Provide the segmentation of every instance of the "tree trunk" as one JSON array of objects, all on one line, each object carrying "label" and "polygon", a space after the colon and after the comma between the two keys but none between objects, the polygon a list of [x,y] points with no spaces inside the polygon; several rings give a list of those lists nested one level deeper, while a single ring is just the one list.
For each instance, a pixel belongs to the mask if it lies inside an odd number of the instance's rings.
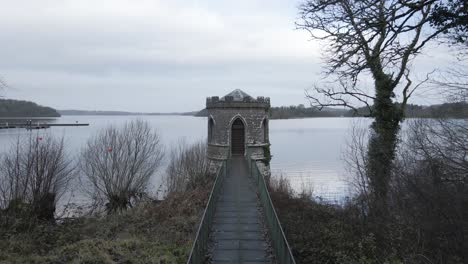
[{"label": "tree trunk", "polygon": [[55,219],[55,211],[56,209],[55,204],[56,194],[54,193],[48,193],[41,195],[38,201],[35,201],[34,208],[34,214],[39,220],[52,221]]},{"label": "tree trunk", "polygon": [[[367,171],[372,200],[369,205],[371,219],[375,223],[377,244],[385,241],[389,213],[387,199],[389,185],[396,148],[400,123],[403,118],[403,113],[401,107],[393,102],[392,98],[394,97],[393,90],[392,78],[384,73],[375,77],[376,95],[373,112],[374,120],[371,127],[372,131],[368,147],[368,160]],[[382,244],[380,248],[384,248]]]}]

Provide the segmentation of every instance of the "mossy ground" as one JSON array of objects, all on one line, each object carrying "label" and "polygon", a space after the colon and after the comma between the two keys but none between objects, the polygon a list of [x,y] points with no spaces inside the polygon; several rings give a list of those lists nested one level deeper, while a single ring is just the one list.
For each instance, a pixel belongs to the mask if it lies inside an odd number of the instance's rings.
[{"label": "mossy ground", "polygon": [[202,213],[209,194],[209,190],[197,190],[184,193],[172,194],[165,200],[158,203],[148,202],[118,215],[110,215],[102,217],[84,217],[57,224],[43,223],[27,230],[19,231],[10,228],[6,230],[0,230],[0,263],[160,263],[184,263],[187,259],[200,217]]}]

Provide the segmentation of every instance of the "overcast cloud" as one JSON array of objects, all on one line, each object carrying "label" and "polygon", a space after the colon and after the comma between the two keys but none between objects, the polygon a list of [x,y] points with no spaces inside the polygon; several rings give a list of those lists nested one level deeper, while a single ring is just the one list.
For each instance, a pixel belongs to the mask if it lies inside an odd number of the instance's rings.
[{"label": "overcast cloud", "polygon": [[[0,0],[0,74],[11,87],[5,94],[7,98],[31,100],[60,109],[113,110],[152,112],[189,111],[203,109],[206,96],[225,94],[238,87],[254,96],[262,95],[271,97],[274,106],[307,103],[304,97],[304,89],[311,87],[321,79],[320,43],[311,41],[307,33],[294,29],[299,1],[285,0],[190,1],[126,0],[18,0],[12,1]],[[433,48],[430,53],[422,57],[416,74],[423,75],[434,67],[432,62],[437,61],[439,67],[449,64],[446,53],[442,48]],[[418,98],[417,103],[432,103],[436,99]]]}]

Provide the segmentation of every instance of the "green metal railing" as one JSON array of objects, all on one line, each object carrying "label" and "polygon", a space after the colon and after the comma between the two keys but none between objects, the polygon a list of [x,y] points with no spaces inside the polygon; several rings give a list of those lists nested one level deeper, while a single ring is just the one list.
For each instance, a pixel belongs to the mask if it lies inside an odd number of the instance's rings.
[{"label": "green metal railing", "polygon": [[198,229],[196,237],[191,250],[187,264],[197,264],[206,263],[206,258],[208,246],[209,238],[210,231],[214,217],[217,199],[221,190],[222,185],[227,174],[229,161],[224,161],[222,166],[217,173],[216,178],[211,191],[210,196],[208,201],[201,221]]},{"label": "green metal railing", "polygon": [[273,246],[275,255],[277,259],[277,263],[284,264],[294,264],[296,263],[291,250],[284,233],[272,202],[265,180],[263,176],[260,172],[258,168],[255,160],[250,158],[250,152],[248,156],[247,154],[248,164],[250,169],[251,175],[254,179],[256,181],[260,200],[264,211],[266,221]]}]

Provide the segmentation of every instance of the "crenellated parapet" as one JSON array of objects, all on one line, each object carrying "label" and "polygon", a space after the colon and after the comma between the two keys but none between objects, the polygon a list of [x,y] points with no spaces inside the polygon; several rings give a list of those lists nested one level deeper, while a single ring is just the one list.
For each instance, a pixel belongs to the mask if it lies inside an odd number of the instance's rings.
[{"label": "crenellated parapet", "polygon": [[270,98],[261,96],[257,97],[256,99],[251,97],[245,97],[241,100],[237,100],[232,96],[227,96],[220,98],[217,96],[213,96],[211,97],[207,97],[206,102],[206,109],[221,108],[257,108],[270,109]]}]

